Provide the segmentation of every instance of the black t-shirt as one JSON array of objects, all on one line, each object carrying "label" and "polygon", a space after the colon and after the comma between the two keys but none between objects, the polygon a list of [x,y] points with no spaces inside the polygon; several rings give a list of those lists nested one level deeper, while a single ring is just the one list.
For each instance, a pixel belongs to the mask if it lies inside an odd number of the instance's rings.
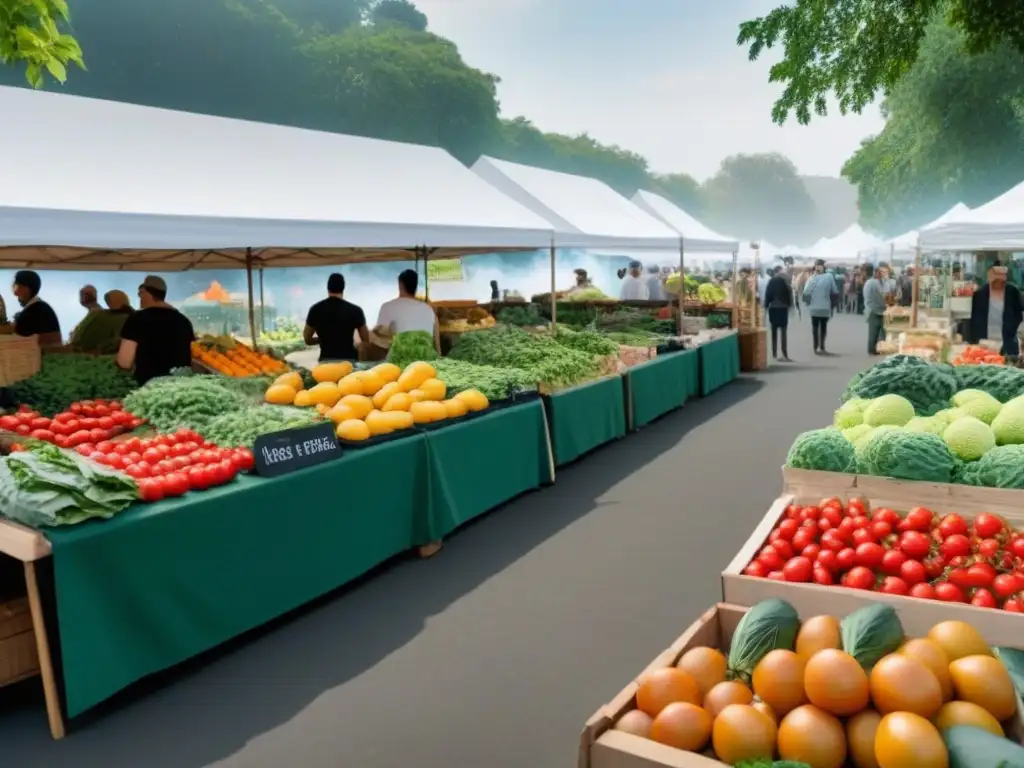
[{"label": "black t-shirt", "polygon": [[155,377],[169,374],[172,368],[191,366],[191,344],[195,339],[192,324],[183,314],[171,307],[150,307],[135,312],[126,318],[120,337],[137,343],[135,362],[135,378],[141,384]]},{"label": "black t-shirt", "polygon": [[355,360],[357,355],[353,339],[356,330],[366,325],[365,317],[361,308],[341,298],[331,296],[311,306],[305,324],[314,329],[319,340],[321,360]]},{"label": "black t-shirt", "polygon": [[59,321],[52,307],[42,300],[36,300],[14,316],[14,323],[15,333],[20,336],[27,336],[50,333],[60,333]]}]

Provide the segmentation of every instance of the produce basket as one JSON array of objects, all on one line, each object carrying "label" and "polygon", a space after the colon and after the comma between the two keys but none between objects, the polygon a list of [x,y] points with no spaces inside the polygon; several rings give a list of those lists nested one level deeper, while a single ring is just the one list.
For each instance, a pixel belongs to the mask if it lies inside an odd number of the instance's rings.
[{"label": "produce basket", "polygon": [[[706,612],[629,684],[587,721],[581,734],[577,768],[723,768],[724,764],[712,756],[681,750],[614,727],[624,715],[638,708],[637,697],[642,679],[652,672],[675,666],[687,651],[700,647],[719,649],[727,654],[740,621],[749,608],[726,603],[719,603]],[[1021,705],[1018,701],[1017,713],[1003,724],[1006,737],[1020,744],[1024,733]],[[823,609],[814,615],[829,615],[841,618],[849,614],[832,607]],[[903,627],[907,637],[920,637],[927,633],[915,633],[904,623]],[[997,644],[979,628],[985,641],[991,644]]]},{"label": "produce basket", "polygon": [[37,336],[24,337],[13,335],[0,335],[0,386],[8,386],[22,380],[29,378],[39,372],[41,365],[41,353]]},{"label": "produce basket", "polygon": [[784,468],[784,492],[774,503],[722,575],[722,598],[732,604],[749,606],[772,597],[784,599],[795,607],[802,619],[828,612],[845,615],[866,604],[880,602],[889,603],[895,608],[907,633],[914,635],[924,634],[932,626],[945,619],[960,619],[974,625],[992,645],[1024,646],[1024,615],[960,602],[947,602],[833,585],[780,581],[744,574],[744,570],[768,542],[769,536],[784,516],[788,505],[818,504],[822,499],[836,497],[845,500],[862,498],[870,510],[888,507],[902,514],[915,507],[924,507],[939,515],[957,512],[970,524],[981,512],[1000,514],[1010,526],[1024,527],[1024,505],[979,503],[978,498],[1023,492],[976,488]]}]

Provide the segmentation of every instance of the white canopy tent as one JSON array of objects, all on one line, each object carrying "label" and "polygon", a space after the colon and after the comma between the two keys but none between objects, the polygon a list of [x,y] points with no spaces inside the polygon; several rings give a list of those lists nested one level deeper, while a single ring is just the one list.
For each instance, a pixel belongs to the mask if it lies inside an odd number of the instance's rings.
[{"label": "white canopy tent", "polygon": [[1007,192],[982,206],[935,226],[925,227],[920,234],[920,244],[923,251],[960,251],[979,250],[1014,251],[1024,250],[1024,181]]},{"label": "white canopy tent", "polygon": [[634,204],[668,226],[682,237],[684,250],[688,252],[711,253],[736,253],[739,246],[738,241],[719,235],[708,228],[670,201],[654,193],[640,190],[631,198]]},{"label": "white canopy tent", "polygon": [[0,198],[0,267],[87,270],[177,271],[194,268],[293,267],[413,258],[449,258],[470,253],[547,248],[554,233],[551,224],[497,191],[440,149],[0,86],[0,146],[5,147]]},{"label": "white canopy tent", "polygon": [[503,194],[545,219],[554,230],[554,248],[621,248],[629,250],[654,249],[679,251],[680,243],[679,234],[638,207],[599,180],[522,165],[483,156],[472,167],[473,172]]},{"label": "white canopy tent", "polygon": [[921,233],[925,230],[934,228],[946,223],[962,219],[971,209],[962,203],[958,203],[939,217],[918,229],[909,231],[890,240],[878,251],[879,255],[888,255],[894,258],[904,258],[913,257],[919,244]]},{"label": "white canopy tent", "polygon": [[882,245],[882,240],[864,231],[859,224],[855,223],[833,238],[820,240],[809,250],[809,255],[828,261],[856,263],[859,253],[866,251],[872,251]]}]

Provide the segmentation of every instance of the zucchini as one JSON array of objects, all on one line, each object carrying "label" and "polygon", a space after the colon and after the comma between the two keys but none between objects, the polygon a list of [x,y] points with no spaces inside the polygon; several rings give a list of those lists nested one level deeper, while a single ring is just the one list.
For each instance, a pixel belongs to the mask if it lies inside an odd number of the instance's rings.
[{"label": "zucchini", "polygon": [[728,668],[733,679],[739,679],[750,685],[755,666],[770,652],[777,649],[793,650],[799,626],[798,612],[788,602],[773,598],[758,603],[750,608],[740,621],[733,636],[728,661]]},{"label": "zucchini", "polygon": [[904,638],[903,628],[892,606],[881,603],[873,603],[857,610],[843,619],[840,625],[841,644],[844,651],[853,656],[867,672],[884,656],[897,650],[903,642]]},{"label": "zucchini", "polygon": [[1024,768],[1024,747],[1006,738],[997,736],[977,727],[963,725],[959,725],[944,730],[942,736],[949,754],[949,768]]}]

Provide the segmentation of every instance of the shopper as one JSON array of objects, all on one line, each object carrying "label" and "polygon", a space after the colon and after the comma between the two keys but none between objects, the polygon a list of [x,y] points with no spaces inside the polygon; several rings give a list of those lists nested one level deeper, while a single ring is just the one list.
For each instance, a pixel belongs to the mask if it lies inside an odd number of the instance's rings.
[{"label": "shopper", "polygon": [[[886,286],[883,269],[879,266],[864,284],[863,291],[863,305],[867,316],[868,334],[868,355],[878,355],[877,345],[884,335],[884,315],[886,308]],[[871,266],[866,265],[865,273]]]},{"label": "shopper", "polygon": [[971,343],[977,343],[984,339],[999,340],[1002,346],[1001,353],[1007,356],[1019,356],[1020,352],[1018,334],[1018,330],[1024,317],[1021,294],[1017,287],[1007,282],[1008,268],[997,261],[988,271],[988,283],[973,293],[969,329]]},{"label": "shopper", "polygon": [[642,301],[647,300],[649,296],[647,286],[642,277],[643,265],[638,261],[631,261],[629,265],[629,270],[627,275],[622,279],[622,283],[620,291],[620,300],[625,301]]},{"label": "shopper", "polygon": [[313,305],[308,311],[303,334],[305,343],[309,346],[320,345],[320,360],[356,360],[358,356],[355,344],[356,334],[364,345],[369,341],[369,335],[363,310],[358,306],[344,299],[345,279],[341,273],[332,273],[327,280],[327,297]]},{"label": "shopper", "polygon": [[781,362],[792,362],[788,356],[788,322],[789,314],[793,306],[793,297],[791,288],[781,266],[775,268],[774,274],[768,282],[765,291],[765,298],[771,331],[772,347],[772,358],[778,360],[778,346],[780,335],[782,353]]},{"label": "shopper", "polygon": [[168,375],[173,369],[189,367],[192,361],[191,345],[195,338],[191,321],[166,301],[167,289],[165,281],[158,276],[150,275],[145,277],[138,291],[141,309],[126,317],[121,333],[121,340],[117,355],[117,365],[126,370],[134,370],[134,376],[140,385],[155,377]]},{"label": "shopper", "polygon": [[661,269],[656,265],[649,265],[647,269],[648,274],[645,279],[649,300],[663,302],[667,300],[667,296],[664,287],[661,276]]},{"label": "shopper", "polygon": [[828,322],[831,316],[833,296],[838,292],[833,276],[825,271],[825,261],[819,258],[815,264],[813,275],[808,280],[803,293],[803,298],[808,307],[811,318],[814,349],[815,354],[824,355],[828,354],[825,348]]},{"label": "shopper", "polygon": [[38,342],[41,347],[61,346],[62,340],[59,321],[51,306],[40,298],[41,279],[37,272],[29,270],[20,270],[14,275],[13,292],[22,308],[14,317],[14,333],[20,336],[38,336]]},{"label": "shopper", "polygon": [[836,311],[840,313],[844,311],[845,284],[848,278],[842,271],[837,270],[834,274],[837,289],[837,293],[833,298],[833,305]]},{"label": "shopper", "polygon": [[[424,331],[434,336],[436,350],[440,355],[440,338],[436,315],[429,303],[415,298],[418,285],[418,275],[414,270],[408,269],[398,275],[398,298],[385,302],[381,307],[375,328],[385,328],[391,334],[413,331]],[[583,272],[584,280],[587,274]]]},{"label": "shopper", "polygon": [[131,304],[128,296],[123,291],[117,290],[111,290],[104,294],[104,301],[109,311],[114,314],[129,315],[135,311]]}]

